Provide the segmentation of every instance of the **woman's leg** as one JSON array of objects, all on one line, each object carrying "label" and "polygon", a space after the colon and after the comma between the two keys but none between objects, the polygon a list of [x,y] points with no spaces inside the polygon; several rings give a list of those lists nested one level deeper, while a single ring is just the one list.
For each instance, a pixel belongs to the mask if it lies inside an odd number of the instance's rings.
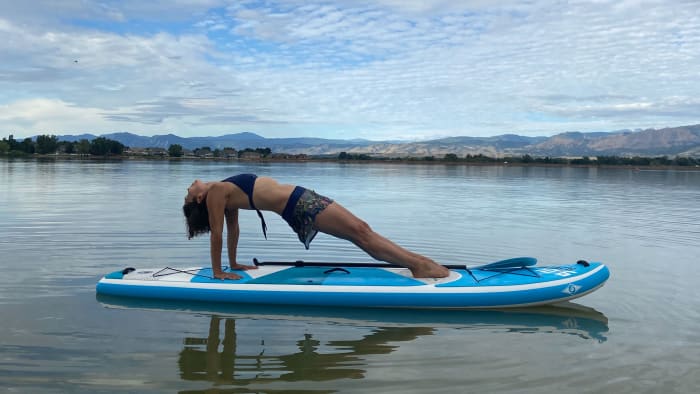
[{"label": "woman's leg", "polygon": [[410,269],[414,277],[445,277],[449,275],[449,270],[426,257],[409,251],[399,246],[372,230],[368,224],[357,217],[335,201],[317,215],[314,222],[315,227],[320,231],[352,242],[375,259],[404,266]]}]

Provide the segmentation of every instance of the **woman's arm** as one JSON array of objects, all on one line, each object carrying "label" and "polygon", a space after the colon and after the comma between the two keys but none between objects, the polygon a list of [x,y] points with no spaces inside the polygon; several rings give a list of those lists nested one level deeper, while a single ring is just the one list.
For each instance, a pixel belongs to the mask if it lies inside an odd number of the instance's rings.
[{"label": "woman's arm", "polygon": [[237,249],[237,245],[239,237],[240,231],[238,221],[238,209],[225,209],[225,216],[227,228],[227,245],[229,264],[231,268],[233,268],[238,265],[236,261]]},{"label": "woman's arm", "polygon": [[237,263],[237,246],[240,233],[240,229],[238,219],[238,209],[231,209],[227,208],[225,211],[225,216],[227,228],[227,246],[229,262],[231,269],[243,270],[256,269],[258,266],[242,265]]},{"label": "woman's arm", "polygon": [[240,279],[239,275],[232,273],[225,273],[222,271],[221,260],[223,241],[223,225],[225,213],[226,199],[224,190],[213,185],[208,193],[206,202],[209,213],[210,235],[210,244],[211,264],[214,278],[223,279]]}]

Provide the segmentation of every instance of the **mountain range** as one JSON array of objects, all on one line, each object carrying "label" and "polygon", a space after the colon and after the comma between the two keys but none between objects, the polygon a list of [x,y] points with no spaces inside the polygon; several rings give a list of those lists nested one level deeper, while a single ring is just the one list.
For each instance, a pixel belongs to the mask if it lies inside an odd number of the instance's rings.
[{"label": "mountain range", "polygon": [[[490,137],[453,137],[422,141],[374,141],[358,139],[349,140],[314,138],[267,138],[248,132],[211,137],[180,137],[173,134],[159,135],[148,137],[125,132],[106,134],[101,136],[118,141],[128,147],[155,148],[167,148],[173,144],[178,144],[187,149],[206,147],[213,149],[231,147],[236,149],[255,148],[268,148],[277,153],[320,155],[336,155],[341,152],[370,155],[380,157],[416,157],[431,156],[440,157],[446,154],[455,154],[459,156],[482,154],[488,156],[525,155],[559,157],[616,155],[617,156],[656,156],[663,155],[700,157],[700,124],[687,126],[640,130],[624,130],[608,132],[565,132],[549,137],[533,137],[508,134]],[[58,136],[59,140],[76,141],[83,139],[91,140],[98,136],[90,134]]]}]

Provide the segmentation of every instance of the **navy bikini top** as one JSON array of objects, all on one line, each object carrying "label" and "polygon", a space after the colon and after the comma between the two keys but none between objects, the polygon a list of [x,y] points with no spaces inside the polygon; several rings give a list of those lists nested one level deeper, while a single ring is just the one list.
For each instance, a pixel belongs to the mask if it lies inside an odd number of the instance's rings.
[{"label": "navy bikini top", "polygon": [[250,208],[255,210],[261,221],[262,226],[262,230],[265,237],[267,239],[266,233],[267,227],[264,219],[262,213],[258,210],[253,201],[253,194],[254,186],[257,176],[254,174],[241,174],[232,176],[223,180],[225,182],[230,182],[239,187],[248,197]]}]

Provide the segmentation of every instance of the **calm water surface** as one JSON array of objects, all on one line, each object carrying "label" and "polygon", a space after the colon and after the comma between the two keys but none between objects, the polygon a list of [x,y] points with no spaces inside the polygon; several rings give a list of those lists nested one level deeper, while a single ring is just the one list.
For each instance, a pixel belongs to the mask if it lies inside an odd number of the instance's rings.
[{"label": "calm water surface", "polygon": [[[0,389],[9,392],[136,392],[321,393],[344,392],[412,393],[503,392],[695,392],[700,385],[700,354],[698,265],[700,261],[700,172],[652,171],[625,169],[392,165],[188,163],[184,162],[101,162],[0,160]],[[536,256],[542,264],[572,263],[579,259],[607,262],[613,276],[604,288],[563,307],[513,311],[449,312],[377,311],[126,302],[122,299],[96,298],[94,285],[103,274],[125,267],[208,265],[208,238],[187,241],[180,209],[186,188],[194,178],[217,180],[239,172],[253,172],[312,188],[337,200],[395,242],[445,263],[478,264],[521,255]],[[307,252],[283,220],[268,212],[269,240],[263,238],[255,213],[242,212],[238,260],[368,261],[368,257],[349,243],[320,234]]]}]

